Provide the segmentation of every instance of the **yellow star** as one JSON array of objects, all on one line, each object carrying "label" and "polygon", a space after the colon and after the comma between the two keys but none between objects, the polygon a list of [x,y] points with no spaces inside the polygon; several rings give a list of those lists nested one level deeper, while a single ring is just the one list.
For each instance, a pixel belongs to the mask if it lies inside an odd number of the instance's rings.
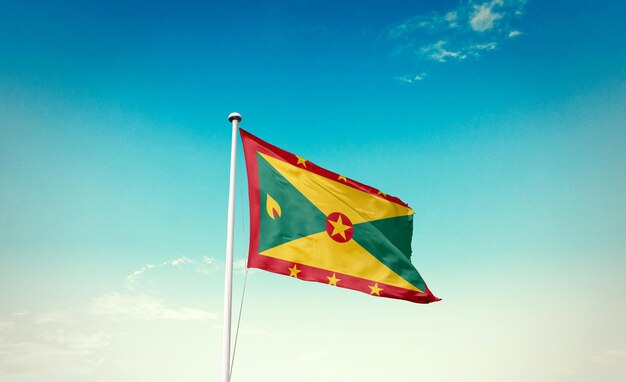
[{"label": "yellow star", "polygon": [[337,180],[339,181],[343,180],[346,184],[347,182],[347,178],[345,176],[339,175]]},{"label": "yellow star", "polygon": [[341,215],[339,215],[337,219],[337,221],[333,222],[334,221],[330,220],[329,221],[333,227],[333,231],[331,235],[332,236],[334,236],[338,234],[342,236],[345,241],[346,237],[345,231],[352,227],[347,225],[343,223]]},{"label": "yellow star", "polygon": [[384,290],[383,289],[378,287],[378,283],[374,283],[376,284],[372,286],[368,286],[371,290],[370,294],[374,294],[378,296],[380,296],[380,291]]},{"label": "yellow star", "polygon": [[337,282],[341,281],[341,279],[336,278],[336,274],[334,272],[332,276],[327,276],[327,277],[329,280],[328,284],[330,285],[337,286]]},{"label": "yellow star", "polygon": [[301,157],[296,155],[297,159],[297,164],[295,165],[299,165],[302,164],[306,169],[306,164],[307,160]]},{"label": "yellow star", "polygon": [[297,264],[294,264],[293,268],[288,268],[290,272],[290,277],[298,278],[298,273],[299,273],[302,271],[297,269]]},{"label": "yellow star", "polygon": [[387,194],[379,190],[378,193],[378,195],[382,195],[383,197],[387,197]]}]

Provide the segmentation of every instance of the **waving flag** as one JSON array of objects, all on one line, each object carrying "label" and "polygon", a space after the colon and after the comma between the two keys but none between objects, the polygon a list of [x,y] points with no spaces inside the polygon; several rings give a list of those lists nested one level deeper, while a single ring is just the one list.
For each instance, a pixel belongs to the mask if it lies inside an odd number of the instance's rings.
[{"label": "waving flag", "polygon": [[307,160],[276,147],[241,129],[248,177],[251,224],[251,234],[248,267],[258,268],[304,280],[324,283],[334,286],[356,290],[376,296],[401,299],[419,303],[439,301],[430,291],[410,260],[413,210],[399,199],[383,192],[322,168]]}]

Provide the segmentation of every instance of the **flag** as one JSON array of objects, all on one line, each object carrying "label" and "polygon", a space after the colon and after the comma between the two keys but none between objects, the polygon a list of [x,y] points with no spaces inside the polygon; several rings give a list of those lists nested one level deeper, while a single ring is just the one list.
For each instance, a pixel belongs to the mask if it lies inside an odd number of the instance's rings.
[{"label": "flag", "polygon": [[278,148],[240,129],[247,169],[250,207],[250,240],[248,268],[257,268],[303,280],[323,283],[338,287],[356,290],[375,296],[401,299],[419,303],[439,301],[430,291],[410,260],[413,217],[414,212],[406,203],[381,191],[320,167],[306,159]]}]

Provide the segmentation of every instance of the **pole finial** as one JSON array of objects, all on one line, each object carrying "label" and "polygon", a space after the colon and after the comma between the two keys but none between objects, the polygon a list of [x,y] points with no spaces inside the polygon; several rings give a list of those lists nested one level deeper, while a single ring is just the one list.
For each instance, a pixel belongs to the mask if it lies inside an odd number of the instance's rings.
[{"label": "pole finial", "polygon": [[242,115],[236,112],[232,112],[234,113],[229,114],[228,119],[231,123],[233,120],[237,120],[239,122],[243,121],[242,120]]}]

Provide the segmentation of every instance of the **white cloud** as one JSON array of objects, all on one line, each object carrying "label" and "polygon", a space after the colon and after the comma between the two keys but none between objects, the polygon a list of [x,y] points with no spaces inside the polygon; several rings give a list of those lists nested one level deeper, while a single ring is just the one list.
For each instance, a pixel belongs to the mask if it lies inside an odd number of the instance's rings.
[{"label": "white cloud", "polygon": [[522,34],[520,31],[517,30],[513,30],[509,32],[508,35],[509,38],[516,37]]},{"label": "white cloud", "polygon": [[85,354],[89,354],[98,349],[109,345],[111,341],[109,336],[103,333],[98,333],[90,335],[71,333],[59,330],[59,331],[43,333],[42,338],[49,343],[55,343],[71,351]]},{"label": "white cloud", "polygon": [[[216,319],[214,314],[204,310],[186,306],[172,306],[159,299],[143,293],[132,292],[127,294],[121,293],[110,293],[94,299],[81,308],[70,310],[54,310],[42,313],[33,313],[26,311],[17,312],[5,317],[0,317],[0,380],[5,380],[5,376],[20,378],[24,376],[35,376],[43,380],[57,378],[61,380],[76,376],[87,381],[99,366],[106,362],[104,349],[112,343],[112,337],[100,329],[111,325],[110,321],[120,322],[115,325],[123,328],[127,321],[194,321],[203,322]],[[128,276],[128,282],[133,283],[147,271],[160,267],[187,269],[198,271],[217,267],[215,260],[206,256],[199,260],[182,257],[156,264],[145,265]],[[267,335],[261,330],[242,328],[247,333],[258,335]]]},{"label": "white cloud", "polygon": [[411,36],[416,33],[432,33],[451,28],[455,28],[458,26],[459,16],[457,11],[451,11],[443,15],[434,13],[412,17],[390,28],[386,36],[391,40],[397,40]]},{"label": "white cloud", "polygon": [[413,81],[410,76],[405,75],[396,77],[393,78],[401,82],[408,83],[413,83]]},{"label": "white cloud", "polygon": [[142,274],[149,270],[156,268],[159,265],[147,264],[136,270],[128,276],[127,275],[127,280],[129,283],[133,283],[137,281]]},{"label": "white cloud", "polygon": [[490,42],[488,43],[478,44],[470,46],[469,50],[472,51],[487,51],[496,49],[498,43],[494,42]]},{"label": "white cloud", "polygon": [[98,352],[111,343],[110,337],[102,332],[90,334],[60,330],[42,332],[38,330],[41,326],[30,324],[22,328],[0,342],[0,376],[33,375],[40,377],[59,375],[67,376],[78,375],[90,375],[96,367],[105,361]]},{"label": "white cloud", "polygon": [[245,275],[247,271],[248,275],[251,275],[255,273],[256,273],[257,269],[251,268],[247,268],[247,258],[242,258],[235,261],[234,262],[233,266],[234,270],[236,270],[242,272],[240,273]]},{"label": "white cloud", "polygon": [[405,75],[397,77],[394,78],[400,82],[409,83],[409,84],[424,80],[426,76],[426,73],[419,73],[421,74],[411,75]]},{"label": "white cloud", "polygon": [[458,25],[458,12],[456,11],[450,11],[444,16],[444,20],[449,23],[447,24],[452,28],[456,28]]},{"label": "white cloud", "polygon": [[408,20],[405,22],[397,25],[392,28],[388,33],[388,37],[391,39],[396,39],[401,37],[413,31],[419,27],[418,25],[413,23],[413,20]]},{"label": "white cloud", "polygon": [[74,321],[72,313],[68,311],[57,310],[39,315],[35,321],[35,322],[39,324],[57,322],[70,322]]},{"label": "white cloud", "polygon": [[[469,57],[478,58],[485,53],[496,49],[502,40],[520,35],[519,31],[511,27],[512,23],[524,13],[525,0],[464,0],[455,7],[442,12],[434,12],[410,17],[388,29],[387,38],[395,43],[392,51],[394,56],[408,54],[419,60],[440,63],[465,60]],[[409,76],[393,77],[397,80],[409,83],[414,82]]]},{"label": "white cloud", "polygon": [[222,265],[217,261],[213,258],[208,256],[203,256],[196,268],[196,271],[200,273],[207,274],[212,273],[220,269],[222,269]]},{"label": "white cloud", "polygon": [[235,261],[234,262],[234,269],[244,269],[244,271],[247,267],[247,258],[242,258]]},{"label": "white cloud", "polygon": [[494,26],[494,22],[502,18],[503,14],[494,11],[495,6],[499,7],[503,5],[503,0],[492,0],[494,1],[473,6],[474,12],[470,16],[470,22],[471,28],[475,31],[479,32],[483,32],[492,29]]},{"label": "white cloud", "polygon": [[172,266],[180,266],[180,265],[193,263],[191,260],[186,257],[182,257],[180,258],[169,261],[171,262],[168,263]]},{"label": "white cloud", "polygon": [[449,59],[463,60],[468,56],[459,50],[448,50],[444,47],[448,42],[441,40],[433,44],[425,46],[420,49],[422,55],[432,60],[440,62],[445,62]]},{"label": "white cloud", "polygon": [[191,265],[194,270],[201,273],[210,273],[220,268],[220,265],[212,258],[208,256],[204,256],[198,261],[184,256],[175,259],[169,260],[156,264],[147,264],[134,271],[129,275],[127,277],[128,284],[132,287],[146,272],[156,269],[165,267],[182,268],[186,265]]},{"label": "white cloud", "polygon": [[12,321],[10,321],[0,320],[0,334],[4,333],[2,332],[7,332],[11,330],[15,327],[15,323]]},{"label": "white cloud", "polygon": [[[420,48],[420,54],[425,57],[431,60],[442,63],[452,60],[461,61],[466,59],[470,56],[478,57],[483,52],[493,50],[497,48],[497,42],[489,42],[465,46],[457,49],[446,49],[447,43],[448,42],[441,40],[433,44]],[[402,78],[407,82],[412,82],[416,80],[424,79],[418,76],[413,79],[409,78]]]},{"label": "white cloud", "polygon": [[209,320],[216,319],[214,314],[206,311],[194,308],[184,307],[173,308],[167,307],[159,300],[151,296],[143,294],[128,294],[113,293],[99,297],[93,300],[86,313],[103,316],[115,321],[132,320],[146,321],[159,320],[177,320],[190,321]]}]

